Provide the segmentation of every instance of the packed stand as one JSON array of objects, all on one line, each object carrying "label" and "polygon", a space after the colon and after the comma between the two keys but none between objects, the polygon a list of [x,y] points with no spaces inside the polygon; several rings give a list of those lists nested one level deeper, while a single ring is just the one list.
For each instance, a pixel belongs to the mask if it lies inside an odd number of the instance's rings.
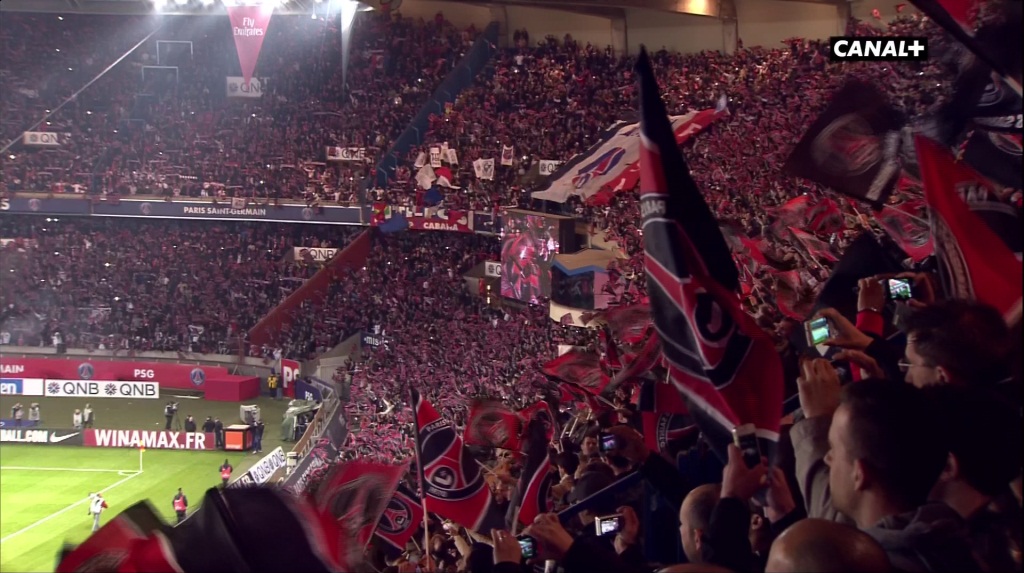
[{"label": "packed stand", "polygon": [[11,240],[0,249],[3,288],[0,292],[2,343],[24,346],[56,346],[131,352],[152,350],[203,353],[239,353],[238,341],[253,325],[319,269],[319,265],[293,259],[293,247],[342,246],[358,231],[346,227],[199,221],[142,221],[131,219],[24,218],[0,217],[0,236]]},{"label": "packed stand", "polygon": [[[232,99],[225,96],[225,77],[239,75],[236,51],[226,19],[207,17],[165,17],[157,34],[35,130],[65,133],[59,149],[31,150],[16,146],[3,160],[2,187],[8,191],[42,191],[228,197],[344,202],[356,202],[357,190],[381,153],[387,150],[436,87],[473,43],[477,31],[456,29],[439,14],[429,22],[375,11],[358,13],[353,25],[347,78],[343,78],[338,20],[277,14],[271,21],[255,73],[265,86],[261,99]],[[42,118],[151,31],[147,20],[105,17],[7,14],[2,38],[6,43],[3,73],[13,96],[4,100],[4,141],[19,137],[28,118]],[[326,146],[365,147],[367,162],[326,163]],[[172,71],[148,67],[158,64],[178,67]]]}]

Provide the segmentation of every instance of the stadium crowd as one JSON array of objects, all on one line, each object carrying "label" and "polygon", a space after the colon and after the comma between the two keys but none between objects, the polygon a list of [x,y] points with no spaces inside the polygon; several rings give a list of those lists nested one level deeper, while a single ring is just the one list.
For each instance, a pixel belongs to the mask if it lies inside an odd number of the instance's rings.
[{"label": "stadium crowd", "polygon": [[[836,329],[831,342],[863,379],[849,384],[829,359],[801,359],[792,378],[800,406],[784,427],[773,465],[746,462],[735,446],[717,466],[704,438],[688,434],[674,463],[646,444],[635,395],[625,391],[611,404],[556,408],[555,417],[573,439],[552,440],[550,472],[558,477],[546,506],[553,511],[588,498],[633,469],[646,478],[652,489],[597,499],[568,524],[542,511],[524,531],[535,543],[536,559],[558,561],[567,573],[607,570],[637,572],[684,561],[732,571],[1021,571],[1020,404],[1013,338],[997,310],[932,294],[912,305],[887,302],[877,278],[860,281],[856,324],[826,309]],[[181,66],[173,82],[135,55],[50,119],[49,129],[69,133],[59,150],[22,151],[3,159],[1,190],[320,199],[350,203],[373,163],[348,168],[325,164],[322,148],[331,144],[385,151],[476,36],[445,23],[369,14],[356,24],[346,92],[337,63],[339,35],[331,23],[305,18],[274,18],[259,69],[268,89],[258,104],[229,101],[219,93],[220,77],[237,73],[228,36],[181,18],[153,38],[193,38],[187,57],[181,44],[167,47],[160,60]],[[412,385],[458,428],[465,429],[470,398],[494,398],[517,410],[554,397],[539,368],[566,345],[602,351],[594,330],[554,323],[544,305],[513,306],[467,290],[463,273],[481,261],[497,259],[499,244],[494,237],[427,232],[376,235],[365,268],[339,273],[324,296],[301,304],[272,342],[285,356],[310,359],[356,332],[371,332],[380,342],[337,372],[352,391],[345,407],[352,426],[342,459],[397,461],[413,457],[413,419],[404,394]],[[0,249],[0,309],[8,343],[116,349],[232,353],[237,338],[318,268],[288,256],[294,246],[343,246],[355,233],[334,227],[243,223],[107,221],[2,217],[0,237],[15,239]],[[710,108],[725,93],[731,114],[687,146],[691,170],[717,216],[798,276],[797,299],[812,299],[829,276],[829,263],[774,229],[788,201],[824,190],[781,173],[789,150],[845,78],[860,77],[880,85],[908,117],[932,111],[951,84],[951,70],[942,59],[926,65],[830,64],[820,43],[793,39],[786,48],[742,48],[735,54],[653,54],[669,112]],[[446,208],[494,210],[502,206],[532,206],[536,164],[543,159],[565,160],[587,149],[607,125],[637,109],[631,60],[570,39],[546,38],[533,47],[523,32],[516,47],[500,52],[490,73],[462,95],[449,112],[433,119],[424,145],[412,149],[393,180],[370,199],[422,207],[426,190],[414,178],[420,156],[445,141],[460,154],[451,189],[440,189]],[[41,117],[133,42],[96,17],[75,17],[76,35],[50,32],[73,22],[46,16],[5,16],[3,73],[17,95],[0,101],[5,139],[24,131],[10,117]],[[519,571],[524,557],[513,516],[487,538],[432,515],[423,548],[412,542],[398,558],[375,555],[376,565],[410,572],[430,560],[438,570]],[[617,270],[636,287],[615,292],[623,305],[645,296],[639,206],[628,190],[596,202],[570,201],[566,206],[628,254]],[[762,267],[746,281],[759,322],[785,346],[794,315],[781,308],[779,276]],[[484,468],[496,504],[505,510],[525,496],[525,456],[500,454]],[[839,255],[859,231],[871,224],[837,201],[835,225],[814,229],[831,255]],[[493,181],[477,179],[470,167],[477,158],[499,158],[505,146],[515,147],[513,166],[497,168]],[[895,21],[886,32],[896,35],[937,32],[914,15]],[[655,501],[678,516],[678,536],[644,509]],[[899,314],[903,344],[883,337],[882,314]],[[102,48],[84,63],[70,45],[84,37]],[[619,528],[610,535],[594,533],[596,519],[616,514]],[[27,46],[56,46],[37,60]]]},{"label": "stadium crowd", "polygon": [[153,350],[225,354],[238,353],[240,336],[320,268],[317,264],[295,258],[293,247],[342,246],[359,230],[347,227],[194,221],[152,221],[25,217],[0,217],[0,236],[13,240],[0,248],[2,328],[3,343],[25,346],[51,346],[57,336],[64,347],[130,352]]}]

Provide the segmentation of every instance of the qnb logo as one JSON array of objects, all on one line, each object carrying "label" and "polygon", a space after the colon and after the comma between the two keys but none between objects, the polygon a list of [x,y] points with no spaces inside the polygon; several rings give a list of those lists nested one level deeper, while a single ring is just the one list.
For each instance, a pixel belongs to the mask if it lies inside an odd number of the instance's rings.
[{"label": "qnb logo", "polygon": [[830,57],[832,61],[846,62],[861,61],[924,61],[928,59],[928,49],[927,38],[921,37],[878,37],[872,38],[843,36],[830,38]]}]

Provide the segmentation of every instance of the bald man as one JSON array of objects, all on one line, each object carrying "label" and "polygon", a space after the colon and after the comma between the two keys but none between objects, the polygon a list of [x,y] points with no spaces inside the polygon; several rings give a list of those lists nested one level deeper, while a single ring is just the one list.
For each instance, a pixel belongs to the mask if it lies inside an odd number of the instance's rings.
[{"label": "bald man", "polygon": [[713,511],[719,500],[721,484],[705,484],[695,488],[687,495],[682,504],[679,513],[680,535],[685,554],[689,563],[703,563],[701,556],[701,549],[705,533],[709,528]]},{"label": "bald man", "polygon": [[795,573],[812,571],[822,573],[836,573],[854,571],[866,573],[884,573],[893,570],[885,550],[871,536],[855,528],[824,519],[804,519],[791,526],[776,539],[771,547],[766,567],[766,573]]}]

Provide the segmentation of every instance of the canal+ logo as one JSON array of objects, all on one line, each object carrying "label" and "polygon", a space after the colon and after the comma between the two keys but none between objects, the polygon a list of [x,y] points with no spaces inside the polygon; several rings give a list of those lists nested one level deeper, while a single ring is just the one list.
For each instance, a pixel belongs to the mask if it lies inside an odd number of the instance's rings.
[{"label": "canal+ logo", "polygon": [[878,61],[924,61],[928,59],[928,42],[926,37],[868,37],[838,36],[830,38],[830,60],[837,62]]}]

